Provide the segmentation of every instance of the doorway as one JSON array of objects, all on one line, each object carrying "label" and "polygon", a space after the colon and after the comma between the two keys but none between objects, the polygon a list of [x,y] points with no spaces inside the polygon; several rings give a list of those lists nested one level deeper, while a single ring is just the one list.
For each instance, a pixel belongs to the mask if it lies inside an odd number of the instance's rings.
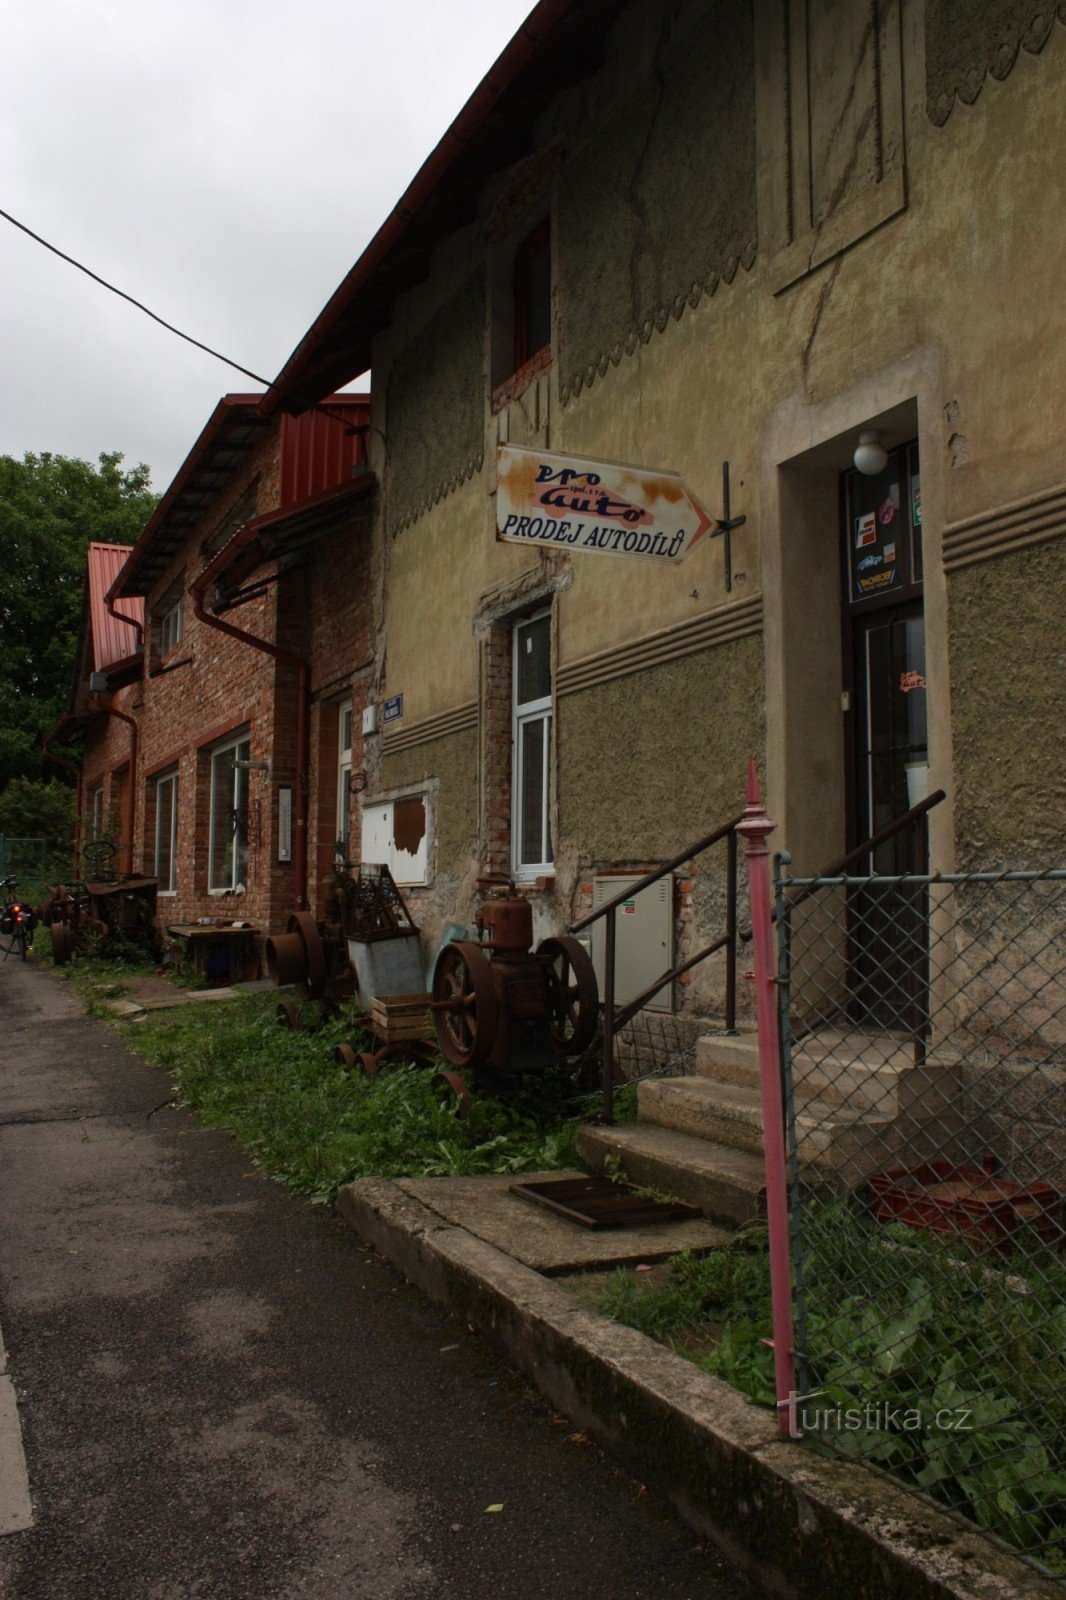
[{"label": "doorway", "polygon": [[[911,441],[889,451],[882,471],[870,474],[851,469],[841,475],[845,693],[850,706],[847,769],[847,817],[849,849],[903,817],[929,793],[929,761],[922,544],[921,481],[917,442]],[[917,1028],[924,1009],[927,962],[927,894],[926,887],[878,882],[851,887],[848,899],[851,993],[855,1014],[883,1026]],[[878,879],[928,872],[927,832],[921,820],[889,837],[857,870]]]}]

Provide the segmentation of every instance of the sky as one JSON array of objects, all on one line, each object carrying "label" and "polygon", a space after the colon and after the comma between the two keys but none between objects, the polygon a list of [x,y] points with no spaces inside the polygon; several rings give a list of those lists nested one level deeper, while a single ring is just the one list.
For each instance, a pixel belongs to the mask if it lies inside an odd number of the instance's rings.
[{"label": "sky", "polygon": [[[0,100],[0,207],[180,328],[270,380],[277,372],[532,5],[530,0],[25,0],[4,6],[4,88]],[[174,337],[0,219],[0,455],[47,451],[94,460],[105,450],[150,465],[155,490],[165,490],[223,392],[256,388],[249,380]]]}]

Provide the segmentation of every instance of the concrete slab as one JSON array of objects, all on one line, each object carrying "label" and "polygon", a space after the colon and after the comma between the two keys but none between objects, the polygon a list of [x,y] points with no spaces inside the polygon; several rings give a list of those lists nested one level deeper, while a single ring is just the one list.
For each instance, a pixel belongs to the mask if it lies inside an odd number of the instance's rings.
[{"label": "concrete slab", "polygon": [[9,1376],[0,1376],[0,1535],[20,1532],[32,1527],[34,1521],[24,1449],[14,1387]]},{"label": "concrete slab", "polygon": [[445,1221],[461,1227],[530,1268],[549,1275],[664,1260],[685,1250],[705,1251],[724,1245],[730,1234],[704,1219],[660,1223],[650,1227],[594,1232],[509,1193],[511,1183],[585,1175],[573,1170],[531,1174],[489,1175],[466,1178],[400,1180],[396,1187],[420,1202]]}]

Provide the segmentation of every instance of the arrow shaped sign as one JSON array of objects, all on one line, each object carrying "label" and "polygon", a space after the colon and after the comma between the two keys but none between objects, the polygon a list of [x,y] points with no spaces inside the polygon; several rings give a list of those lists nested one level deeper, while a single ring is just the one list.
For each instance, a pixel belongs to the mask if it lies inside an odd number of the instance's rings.
[{"label": "arrow shaped sign", "polygon": [[512,446],[500,446],[497,451],[497,540],[544,548],[665,562],[683,560],[697,543],[716,524],[678,474]]}]

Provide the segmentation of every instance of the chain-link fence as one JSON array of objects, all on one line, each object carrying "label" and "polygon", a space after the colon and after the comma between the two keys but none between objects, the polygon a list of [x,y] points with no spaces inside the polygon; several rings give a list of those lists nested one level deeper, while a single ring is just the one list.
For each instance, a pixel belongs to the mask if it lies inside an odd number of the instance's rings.
[{"label": "chain-link fence", "polygon": [[790,879],[779,868],[776,886],[783,1074],[790,1181],[798,1385],[797,1420],[805,1436],[884,1468],[1060,1574],[1066,1573],[1066,1215],[1066,872]]},{"label": "chain-link fence", "polygon": [[13,873],[22,889],[43,882],[48,870],[48,842],[45,838],[7,836],[0,834],[0,878]]}]

